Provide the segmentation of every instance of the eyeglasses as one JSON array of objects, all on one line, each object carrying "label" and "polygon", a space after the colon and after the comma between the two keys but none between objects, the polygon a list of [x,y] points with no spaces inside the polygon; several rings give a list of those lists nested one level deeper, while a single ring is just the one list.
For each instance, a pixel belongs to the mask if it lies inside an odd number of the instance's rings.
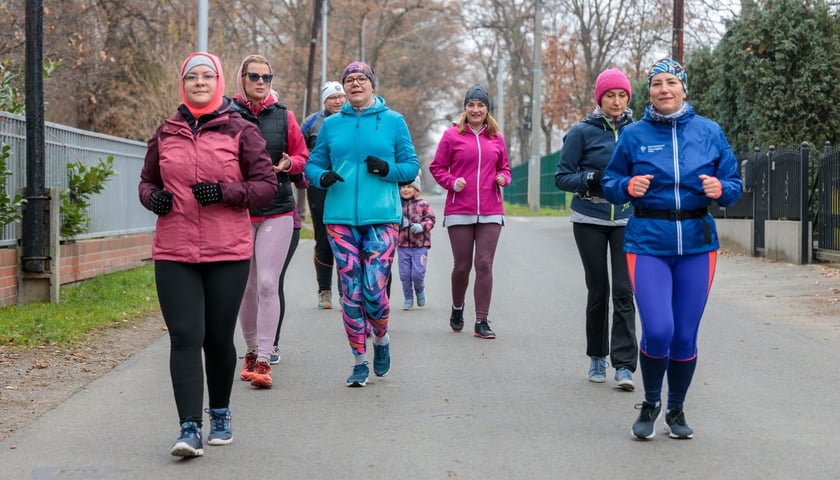
[{"label": "eyeglasses", "polygon": [[249,72],[244,74],[251,82],[256,83],[261,79],[266,83],[271,83],[273,78],[273,74],[263,74],[261,75],[257,73]]},{"label": "eyeglasses", "polygon": [[348,77],[344,79],[343,83],[345,87],[353,86],[353,83],[357,83],[361,86],[365,85],[369,80],[368,76],[363,75],[355,77]]},{"label": "eyeglasses", "polygon": [[208,82],[216,80],[219,76],[214,72],[206,72],[200,75],[191,73],[184,76],[184,83],[196,83],[200,79],[204,81],[204,82]]}]

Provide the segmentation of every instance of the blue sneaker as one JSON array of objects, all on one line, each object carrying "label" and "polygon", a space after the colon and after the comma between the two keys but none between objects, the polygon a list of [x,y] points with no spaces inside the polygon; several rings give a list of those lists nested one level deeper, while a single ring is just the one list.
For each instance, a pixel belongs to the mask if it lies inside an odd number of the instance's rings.
[{"label": "blue sneaker", "polygon": [[373,362],[375,375],[380,377],[384,376],[389,372],[390,366],[390,361],[389,344],[379,345],[373,344],[374,352],[374,360]]},{"label": "blue sneaker", "polygon": [[411,299],[406,299],[403,304],[402,306],[402,310],[412,310],[413,308],[413,300]]},{"label": "blue sneaker", "polygon": [[204,409],[209,414],[210,424],[210,432],[208,436],[208,445],[226,445],[232,443],[233,439],[231,424],[231,413],[229,408],[219,408],[215,409]]},{"label": "blue sneaker", "polygon": [[349,387],[365,387],[369,374],[368,362],[364,362],[364,363],[353,366],[353,373],[347,378],[346,385]]},{"label": "blue sneaker", "polygon": [[181,431],[180,436],[170,450],[171,455],[182,457],[197,457],[203,455],[203,445],[201,429],[196,422],[192,421],[181,422]]},{"label": "blue sneaker", "polygon": [[269,358],[269,364],[273,365],[279,363],[281,359],[280,353],[279,351],[279,347],[275,345],[273,348]]},{"label": "blue sneaker", "polygon": [[621,367],[616,370],[615,377],[616,387],[623,390],[628,391],[634,391],[635,387],[632,376],[632,372],[628,368]]},{"label": "blue sneaker", "polygon": [[417,293],[417,306],[420,307],[424,307],[426,304],[426,295],[424,291],[422,292]]},{"label": "blue sneaker", "polygon": [[606,383],[606,370],[607,366],[606,357],[591,357],[590,367],[588,374],[589,381],[595,383]]}]

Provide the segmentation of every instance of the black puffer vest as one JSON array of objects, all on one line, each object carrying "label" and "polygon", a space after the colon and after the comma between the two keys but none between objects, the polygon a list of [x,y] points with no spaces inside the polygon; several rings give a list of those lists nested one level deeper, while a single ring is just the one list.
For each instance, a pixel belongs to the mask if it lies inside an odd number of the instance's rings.
[{"label": "black puffer vest", "polygon": [[[278,165],[283,152],[287,152],[288,138],[288,112],[286,106],[278,102],[268,106],[257,116],[253,115],[248,107],[235,99],[233,108],[245,118],[258,126],[267,144],[267,150],[274,165]],[[278,182],[277,194],[270,204],[264,207],[250,210],[250,216],[266,216],[287,213],[293,210],[295,205],[293,186],[290,177],[287,173],[281,172],[276,174]]]}]

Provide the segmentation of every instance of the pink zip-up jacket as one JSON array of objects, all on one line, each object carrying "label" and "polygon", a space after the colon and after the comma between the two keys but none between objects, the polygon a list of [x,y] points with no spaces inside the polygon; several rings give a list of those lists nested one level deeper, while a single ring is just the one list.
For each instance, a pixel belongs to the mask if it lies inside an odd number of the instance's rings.
[{"label": "pink zip-up jacket", "polygon": [[[249,209],[264,206],[274,198],[277,190],[277,182],[265,141],[258,128],[235,113],[229,112],[227,99],[216,115],[193,131],[183,109],[162,124],[149,141],[139,185],[139,201],[150,210],[149,197],[154,190],[163,189],[173,193],[173,205],[171,211],[157,219],[152,249],[152,259],[192,263],[244,260],[251,257],[253,248]],[[222,202],[202,207],[196,199],[189,186],[201,182],[221,182]]]},{"label": "pink zip-up jacket", "polygon": [[[501,174],[505,179],[504,186],[510,185],[511,174],[506,145],[501,134],[491,138],[485,134],[486,123],[479,133],[475,134],[468,126],[462,134],[458,132],[458,126],[454,125],[445,131],[438,145],[434,159],[429,168],[431,174],[437,183],[447,191],[444,215],[504,215],[502,187],[496,183],[496,177]],[[456,192],[454,188],[455,181],[461,177],[465,179],[466,185],[462,191]]]}]

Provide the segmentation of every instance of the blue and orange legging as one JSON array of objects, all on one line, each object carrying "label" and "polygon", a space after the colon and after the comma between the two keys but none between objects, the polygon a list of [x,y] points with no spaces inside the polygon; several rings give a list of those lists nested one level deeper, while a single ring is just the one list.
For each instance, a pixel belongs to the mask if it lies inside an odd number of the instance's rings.
[{"label": "blue and orange legging", "polygon": [[379,339],[387,333],[390,310],[390,305],[387,290],[392,264],[398,241],[398,223],[355,226],[326,224],[327,237],[332,248],[338,273],[342,304],[342,317],[349,343],[354,355],[362,355],[366,353],[366,323],[370,324],[373,334]]},{"label": "blue and orange legging", "polygon": [[663,379],[667,371],[668,385],[667,410],[681,410],[695,370],[697,355],[697,340],[700,322],[707,302],[716,266],[716,251],[690,255],[654,256],[627,253],[628,270],[633,287],[641,323],[640,355],[639,359],[645,391],[645,402],[652,404],[660,403]]}]

